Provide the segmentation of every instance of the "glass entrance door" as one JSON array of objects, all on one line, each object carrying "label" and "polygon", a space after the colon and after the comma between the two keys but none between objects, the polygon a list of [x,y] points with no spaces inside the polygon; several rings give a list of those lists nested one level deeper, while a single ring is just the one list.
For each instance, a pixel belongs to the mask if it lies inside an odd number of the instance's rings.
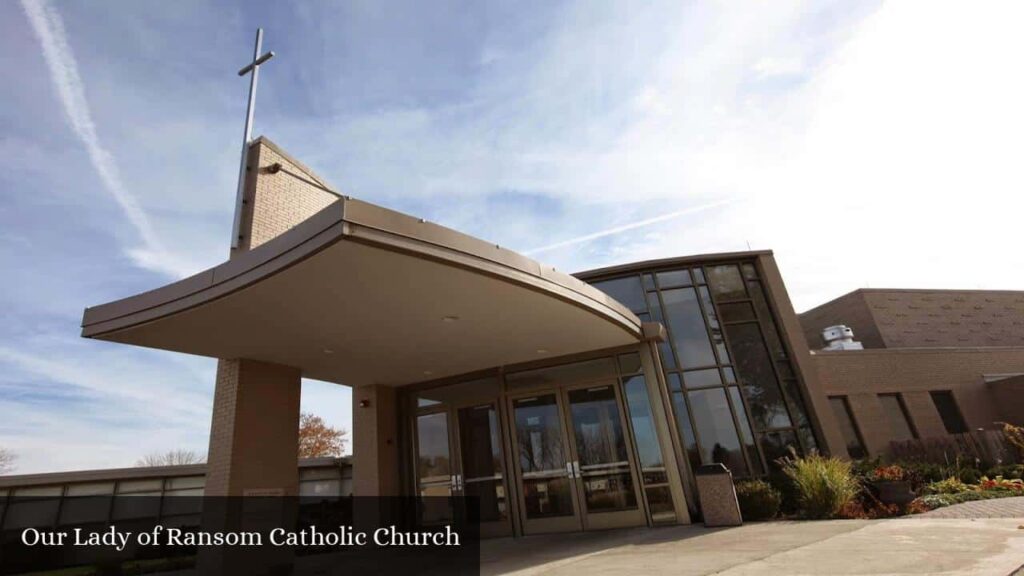
[{"label": "glass entrance door", "polygon": [[564,432],[562,402],[557,391],[537,395],[511,399],[514,457],[520,483],[520,508],[523,512],[523,529],[525,534],[575,530],[583,529],[577,505],[577,485],[573,480],[573,471],[567,439]]},{"label": "glass entrance door", "polygon": [[417,452],[416,467],[418,496],[426,497],[420,511],[420,521],[425,525],[451,522],[454,514],[447,497],[452,496],[456,483],[453,467],[448,410],[418,415],[416,421]]},{"label": "glass entrance door", "polygon": [[569,530],[594,529],[643,525],[645,517],[638,491],[639,484],[621,397],[616,382],[601,383],[561,389],[511,400],[516,465],[521,484],[521,507],[524,517],[523,526],[525,534]]},{"label": "glass entrance door", "polygon": [[628,441],[622,399],[614,382],[566,389],[568,416],[572,431],[571,438],[575,459],[572,465],[584,514],[583,519],[585,528],[592,529],[641,525],[646,521],[637,492],[639,484],[630,442]]},{"label": "glass entrance door", "polygon": [[[501,441],[501,420],[496,401],[481,404],[430,407],[416,417],[416,471],[418,496],[428,497],[421,505],[420,519],[423,524],[433,524],[468,521],[479,523],[481,536],[488,537],[512,534],[512,529],[507,496],[508,492],[503,451]],[[457,514],[448,497],[472,496],[479,499],[479,506],[466,506],[467,517]]]},{"label": "glass entrance door", "polygon": [[476,498],[479,504],[478,508],[469,508],[470,522],[479,522],[481,537],[491,537],[511,534],[505,469],[501,439],[500,415],[494,402],[459,408],[457,414],[459,437],[459,456],[460,470],[456,477],[458,488],[463,495]]}]

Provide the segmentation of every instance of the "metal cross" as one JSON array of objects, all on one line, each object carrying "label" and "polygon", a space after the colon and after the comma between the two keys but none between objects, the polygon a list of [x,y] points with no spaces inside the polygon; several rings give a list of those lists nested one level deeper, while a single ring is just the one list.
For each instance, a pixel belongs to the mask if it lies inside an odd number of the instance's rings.
[{"label": "metal cross", "polygon": [[239,71],[238,75],[243,76],[251,71],[250,84],[246,120],[245,124],[235,208],[231,247],[238,248],[240,239],[240,232],[248,151],[251,143],[255,101],[255,96],[258,78],[259,66],[275,56],[272,50],[260,56],[262,42],[263,30],[259,27],[256,37],[253,60]]}]

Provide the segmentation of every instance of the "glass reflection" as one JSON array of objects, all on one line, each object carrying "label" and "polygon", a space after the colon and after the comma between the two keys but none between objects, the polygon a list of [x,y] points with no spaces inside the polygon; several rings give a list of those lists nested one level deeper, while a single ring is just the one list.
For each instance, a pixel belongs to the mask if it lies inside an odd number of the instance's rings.
[{"label": "glass reflection", "polygon": [[417,472],[421,483],[425,483],[442,481],[450,482],[450,452],[448,430],[448,416],[446,412],[417,416],[418,458]]},{"label": "glass reflection", "polygon": [[748,400],[755,427],[761,430],[765,429],[790,427],[791,423],[783,397],[773,369],[771,361],[757,323],[727,325],[726,329],[732,347],[736,354],[736,366]]},{"label": "glass reflection", "polygon": [[460,443],[465,495],[479,497],[479,521],[504,520],[507,516],[507,507],[503,482],[503,463],[497,412],[493,403],[459,410]]},{"label": "glass reflection", "polygon": [[610,385],[573,390],[568,393],[570,412],[581,473],[587,510],[594,512],[630,509],[637,506],[636,496],[630,469],[625,435],[614,388]]},{"label": "glass reflection", "polygon": [[708,282],[716,298],[722,302],[731,300],[742,299],[747,297],[744,281],[736,265],[720,265],[706,268]]},{"label": "glass reflection", "polygon": [[645,312],[647,308],[645,298],[645,293],[638,275],[614,279],[592,283],[593,286],[624,305],[634,313],[641,312]]},{"label": "glass reflection", "polygon": [[696,291],[692,288],[663,290],[661,294],[664,303],[666,319],[671,337],[680,361],[683,367],[691,368],[716,365],[716,360],[709,341],[704,319],[698,303]]},{"label": "glass reflection", "polygon": [[524,474],[532,472],[563,470],[566,462],[562,442],[562,433],[556,396],[550,395],[516,400],[514,412],[520,467]]},{"label": "glass reflection", "polygon": [[699,439],[701,456],[704,463],[722,463],[736,475],[746,475],[748,471],[744,460],[728,403],[723,388],[690,391],[689,396],[693,409],[693,414]]}]

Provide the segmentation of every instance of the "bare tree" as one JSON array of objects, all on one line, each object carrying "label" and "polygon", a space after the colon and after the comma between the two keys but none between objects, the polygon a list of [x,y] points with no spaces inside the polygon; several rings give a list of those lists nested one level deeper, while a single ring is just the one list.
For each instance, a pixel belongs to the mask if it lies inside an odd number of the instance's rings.
[{"label": "bare tree", "polygon": [[193,451],[179,449],[177,450],[171,450],[163,453],[155,452],[147,455],[137,461],[135,466],[142,467],[170,466],[177,465],[199,464],[205,461],[205,457],[198,454]]},{"label": "bare tree", "polygon": [[14,470],[16,465],[14,463],[18,456],[13,451],[4,448],[0,448],[0,474],[5,474]]},{"label": "bare tree", "polygon": [[326,424],[321,417],[310,413],[302,413],[300,418],[299,437],[299,457],[304,458],[340,456],[343,452],[347,434],[347,430],[330,427]]}]

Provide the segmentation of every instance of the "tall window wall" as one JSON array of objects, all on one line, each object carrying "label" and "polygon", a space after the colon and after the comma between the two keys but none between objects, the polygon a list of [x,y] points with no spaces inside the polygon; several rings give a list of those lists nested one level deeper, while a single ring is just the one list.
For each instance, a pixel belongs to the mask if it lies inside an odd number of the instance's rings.
[{"label": "tall window wall", "polygon": [[645,272],[592,283],[629,308],[643,320],[659,321],[667,328],[669,339],[659,346],[679,430],[692,467],[720,461],[738,476],[765,474],[765,463],[787,454],[791,446],[801,453],[817,447],[798,382],[781,339],[761,281],[752,261]]}]

